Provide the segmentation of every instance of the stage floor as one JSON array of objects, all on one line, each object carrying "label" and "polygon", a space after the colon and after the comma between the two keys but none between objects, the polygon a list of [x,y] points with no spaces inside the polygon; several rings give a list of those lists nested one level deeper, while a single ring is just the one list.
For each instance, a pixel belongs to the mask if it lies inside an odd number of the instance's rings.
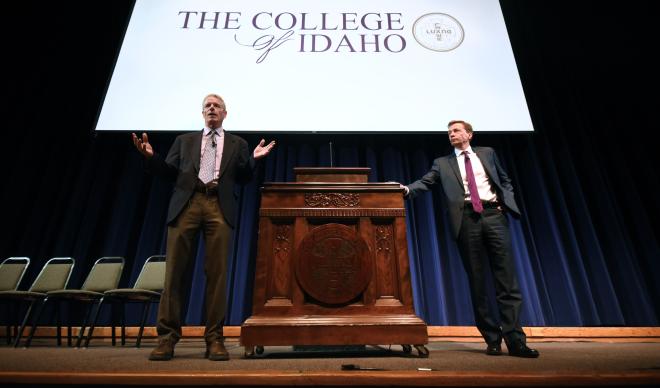
[{"label": "stage floor", "polygon": [[[150,362],[147,358],[155,343],[152,339],[145,341],[142,348],[111,346],[109,342],[96,341],[87,349],[56,347],[53,339],[37,339],[29,349],[0,346],[0,383],[43,385],[49,384],[124,385],[169,385],[181,386],[204,385],[285,385],[312,386],[316,385],[355,386],[585,386],[599,386],[660,385],[660,343],[546,342],[530,343],[531,347],[538,349],[542,353],[539,359],[524,359],[507,356],[488,356],[484,354],[484,344],[472,342],[429,342],[430,357],[418,358],[415,350],[410,354],[403,353],[401,346],[366,346],[363,350],[351,351],[295,350],[291,347],[266,347],[263,355],[250,359],[244,359],[244,350],[234,338],[226,341],[232,359],[227,362],[214,362],[204,359],[204,341],[198,338],[182,340],[176,347],[174,360],[164,362]],[[379,369],[346,371],[341,368],[346,364]]]}]

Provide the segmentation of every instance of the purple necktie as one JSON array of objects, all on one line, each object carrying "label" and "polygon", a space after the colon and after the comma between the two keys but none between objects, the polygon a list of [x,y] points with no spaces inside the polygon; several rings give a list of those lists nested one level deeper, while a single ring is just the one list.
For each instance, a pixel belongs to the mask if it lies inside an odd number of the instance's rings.
[{"label": "purple necktie", "polygon": [[469,156],[467,151],[463,151],[462,154],[464,155],[465,163],[465,167],[468,184],[468,188],[470,193],[471,201],[473,208],[474,212],[481,213],[483,210],[483,206],[481,201],[479,197],[477,186],[474,174]]}]

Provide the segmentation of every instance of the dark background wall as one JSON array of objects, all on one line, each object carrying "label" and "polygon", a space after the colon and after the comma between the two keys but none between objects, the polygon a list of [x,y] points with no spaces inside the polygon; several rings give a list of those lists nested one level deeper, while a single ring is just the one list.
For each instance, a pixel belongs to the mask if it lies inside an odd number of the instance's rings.
[{"label": "dark background wall", "polygon": [[[657,24],[649,2],[632,1],[613,6],[597,1],[528,1],[500,0],[536,132],[532,134],[477,134],[473,144],[496,147],[514,180],[524,217],[513,222],[516,257],[525,295],[525,325],[657,325],[660,308],[660,200],[659,158],[653,138],[657,129]],[[25,2],[3,10],[2,152],[0,158],[4,177],[0,197],[0,213],[4,231],[0,236],[0,257],[30,256],[34,262],[22,288],[27,287],[44,261],[53,256],[73,256],[79,261],[70,286],[79,287],[94,260],[103,255],[124,255],[129,262],[122,284],[131,285],[147,255],[162,252],[168,185],[143,174],[141,162],[126,133],[94,134],[93,128],[132,5],[132,1],[96,1],[92,2]],[[291,180],[291,166],[328,166],[328,140],[335,144],[335,162],[340,166],[371,166],[371,180],[408,182],[424,174],[433,158],[449,152],[442,117],[437,135],[374,135],[357,137],[346,135],[277,135],[278,147],[262,167],[257,178],[244,191],[243,211],[232,254],[229,323],[238,324],[249,314],[254,257],[255,210],[260,182]],[[437,192],[408,203],[409,245],[417,312],[431,324],[472,324],[464,275],[451,240],[446,234],[441,195]],[[203,276],[198,265],[191,275],[193,286],[187,320],[192,324],[200,323]],[[153,134],[155,149],[166,152],[175,134]],[[254,147],[259,135],[244,136]],[[209,90],[222,93],[221,85],[209,85]]]}]

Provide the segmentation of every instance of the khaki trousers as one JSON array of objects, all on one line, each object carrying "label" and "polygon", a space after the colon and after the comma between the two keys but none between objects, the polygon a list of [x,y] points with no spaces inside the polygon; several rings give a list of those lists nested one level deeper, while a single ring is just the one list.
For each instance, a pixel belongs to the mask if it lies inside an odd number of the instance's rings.
[{"label": "khaki trousers", "polygon": [[189,202],[172,224],[168,226],[166,254],[166,279],[159,306],[157,330],[160,339],[167,339],[177,342],[181,336],[183,299],[191,285],[184,283],[186,275],[194,264],[196,253],[198,232],[202,232],[205,242],[204,270],[206,278],[205,299],[206,317],[205,338],[207,343],[223,338],[223,328],[226,305],[227,258],[231,229],[227,224],[220,209],[217,194],[209,195],[195,192]]}]

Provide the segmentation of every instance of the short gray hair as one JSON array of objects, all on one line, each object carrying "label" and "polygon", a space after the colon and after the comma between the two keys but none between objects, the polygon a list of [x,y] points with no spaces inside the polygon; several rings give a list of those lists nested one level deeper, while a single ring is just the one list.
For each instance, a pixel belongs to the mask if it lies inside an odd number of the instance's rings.
[{"label": "short gray hair", "polygon": [[213,94],[208,94],[208,95],[204,97],[202,105],[203,110],[207,99],[210,97],[214,97],[218,99],[222,102],[223,107],[226,111],[226,105],[222,97],[217,94],[215,94],[211,93]]}]

